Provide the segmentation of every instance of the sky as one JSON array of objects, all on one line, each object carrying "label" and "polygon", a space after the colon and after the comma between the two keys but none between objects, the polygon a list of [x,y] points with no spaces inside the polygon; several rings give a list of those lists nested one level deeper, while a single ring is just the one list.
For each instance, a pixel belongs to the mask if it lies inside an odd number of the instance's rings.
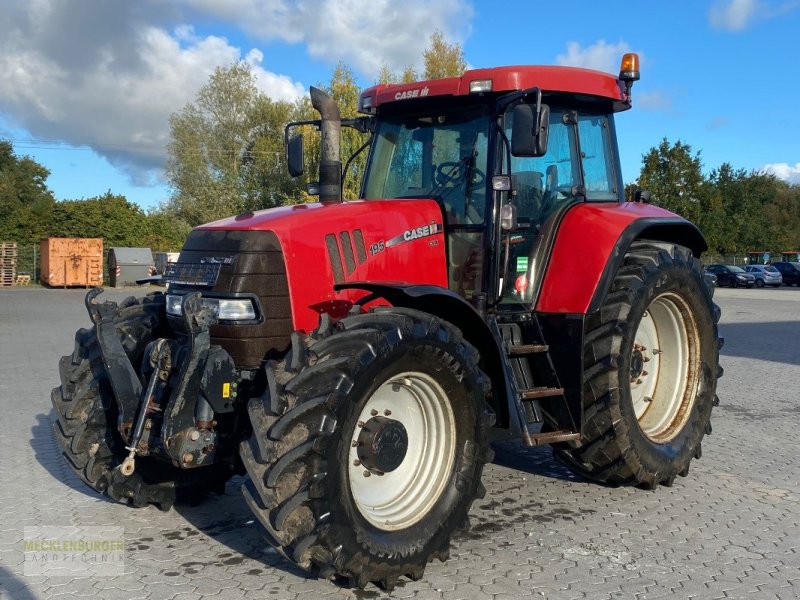
[{"label": "sky", "polygon": [[504,0],[255,0],[0,0],[0,138],[12,141],[16,154],[34,158],[52,172],[47,182],[58,200],[93,197],[111,190],[149,210],[169,198],[170,190],[163,171],[171,115],[190,103],[216,67],[242,60],[249,62],[263,92],[274,99],[293,100],[307,93],[309,85],[326,84],[339,60],[351,67],[361,87],[373,85],[383,63],[398,71],[411,64],[422,70],[422,53],[437,29],[451,43],[460,43],[470,68],[523,64],[549,64],[587,67],[617,74],[622,53],[633,51],[640,55],[641,80],[633,88],[633,109],[616,116],[624,182],[634,182],[640,173],[642,156],[664,139],[686,143],[699,154],[706,174],[726,162],[738,169],[765,171],[800,185],[800,0],[767,0],[577,1],[570,3]]}]

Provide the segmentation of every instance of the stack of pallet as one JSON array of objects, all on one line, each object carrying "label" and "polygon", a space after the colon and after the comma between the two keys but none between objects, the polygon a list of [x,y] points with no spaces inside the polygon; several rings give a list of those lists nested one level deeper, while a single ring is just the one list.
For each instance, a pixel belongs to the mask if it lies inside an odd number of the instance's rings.
[{"label": "stack of pallet", "polygon": [[12,242],[2,242],[0,245],[0,286],[10,286],[16,284],[17,268],[17,244]]}]

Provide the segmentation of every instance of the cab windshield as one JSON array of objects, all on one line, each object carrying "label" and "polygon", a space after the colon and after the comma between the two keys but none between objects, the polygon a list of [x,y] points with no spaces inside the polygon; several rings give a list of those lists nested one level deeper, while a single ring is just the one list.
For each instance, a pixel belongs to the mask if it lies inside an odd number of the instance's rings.
[{"label": "cab windshield", "polygon": [[442,111],[423,115],[386,117],[379,121],[364,181],[364,198],[433,198],[443,205],[450,224],[479,224],[484,221],[486,209],[486,183],[489,117],[484,108],[465,109],[454,111]]}]

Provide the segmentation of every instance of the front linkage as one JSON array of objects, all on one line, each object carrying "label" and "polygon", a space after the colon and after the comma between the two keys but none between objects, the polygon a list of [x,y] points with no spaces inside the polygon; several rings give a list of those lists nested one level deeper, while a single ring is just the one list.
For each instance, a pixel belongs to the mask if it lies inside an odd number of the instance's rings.
[{"label": "front linkage", "polygon": [[[86,307],[96,327],[98,345],[118,409],[117,428],[128,454],[120,466],[121,473],[127,477],[134,472],[136,456],[153,456],[167,460],[176,467],[188,469],[217,463],[221,443],[215,414],[233,413],[240,377],[230,356],[220,347],[210,348],[210,327],[217,322],[212,309],[202,305],[199,292],[188,294],[182,299],[183,329],[173,338],[161,337],[150,341],[145,346],[139,374],[135,369],[118,328],[117,320],[120,310],[115,302],[96,302],[102,288],[95,288],[86,295]],[[142,381],[148,381],[147,386],[143,388]]]}]

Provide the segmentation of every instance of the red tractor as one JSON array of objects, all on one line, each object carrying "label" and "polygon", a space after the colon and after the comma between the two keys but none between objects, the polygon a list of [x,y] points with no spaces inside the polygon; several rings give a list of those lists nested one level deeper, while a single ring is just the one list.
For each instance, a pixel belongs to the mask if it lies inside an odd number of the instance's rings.
[{"label": "red tractor", "polygon": [[[626,54],[619,77],[577,68],[528,66],[472,70],[459,77],[366,89],[360,97],[361,118],[345,120],[325,92],[310,89],[322,138],[317,203],[250,212],[193,229],[176,263],[167,266],[168,291],[117,303],[97,301],[98,288],[85,299],[94,327],[77,332],[74,352],[60,361],[61,384],[51,396],[58,415],[54,431],[69,464],[88,485],[111,498],[137,507],[152,503],[163,509],[223,488],[231,474],[248,473],[243,492],[270,542],[285,558],[318,575],[391,588],[400,576],[419,579],[430,559],[446,559],[452,534],[466,522],[472,501],[483,496],[482,469],[493,456],[489,440],[494,428],[510,431],[528,445],[553,444],[555,454],[580,476],[605,484],[654,488],[686,475],[709,427],[719,368],[718,316],[698,258],[707,247],[699,230],[681,217],[649,204],[646,191],[625,202],[614,124],[615,114],[631,107],[631,85],[639,77],[637,56]],[[360,201],[343,202],[339,135],[342,125],[371,134]],[[303,173],[302,137],[289,137],[296,122],[287,126],[287,158],[292,175]]]}]

